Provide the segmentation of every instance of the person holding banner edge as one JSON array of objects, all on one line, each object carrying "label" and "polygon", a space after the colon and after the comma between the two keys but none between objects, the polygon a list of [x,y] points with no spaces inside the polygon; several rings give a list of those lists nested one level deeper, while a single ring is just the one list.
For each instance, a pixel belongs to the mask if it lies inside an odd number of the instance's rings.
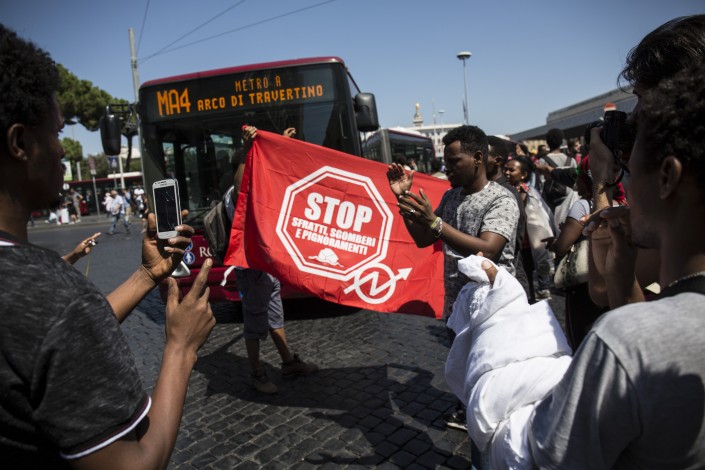
[{"label": "person holding banner edge", "polygon": [[[236,267],[235,272],[242,303],[244,336],[248,360],[250,364],[252,385],[258,391],[265,394],[273,394],[278,392],[278,388],[268,377],[260,361],[260,343],[268,334],[272,339],[282,360],[281,370],[283,376],[307,375],[318,371],[318,366],[301,360],[297,354],[293,354],[289,347],[284,328],[284,315],[282,299],[280,295],[281,285],[278,279],[268,273],[254,269]],[[223,199],[228,217],[232,223],[244,173],[245,158],[257,134],[257,127],[244,125],[242,129],[243,137],[243,146],[235,156],[236,167],[234,174],[233,186],[226,192]],[[297,131],[293,128],[287,128],[282,134],[287,137],[293,137]]]}]

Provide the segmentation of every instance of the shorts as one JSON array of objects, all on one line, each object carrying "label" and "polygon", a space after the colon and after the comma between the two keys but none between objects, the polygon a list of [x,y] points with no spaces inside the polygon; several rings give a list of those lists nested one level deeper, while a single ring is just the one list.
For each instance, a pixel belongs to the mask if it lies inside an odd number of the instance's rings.
[{"label": "shorts", "polygon": [[245,339],[266,339],[270,330],[274,329],[283,328],[284,324],[283,306],[280,294],[281,288],[280,282],[272,276],[262,271],[251,269],[236,269],[237,284],[242,301],[244,332]]}]

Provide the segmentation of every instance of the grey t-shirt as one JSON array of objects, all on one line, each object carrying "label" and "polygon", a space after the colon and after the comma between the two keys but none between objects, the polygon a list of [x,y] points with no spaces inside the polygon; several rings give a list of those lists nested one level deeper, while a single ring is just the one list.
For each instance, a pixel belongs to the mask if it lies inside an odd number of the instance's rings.
[{"label": "grey t-shirt", "polygon": [[656,301],[629,305],[603,315],[575,354],[572,364],[562,380],[553,391],[537,408],[531,426],[529,439],[536,464],[541,468],[592,468],[677,469],[702,468],[705,462],[705,295],[685,293]]},{"label": "grey t-shirt", "polygon": [[132,428],[149,407],[149,397],[145,394],[127,342],[108,302],[92,283],[52,251],[29,245],[0,246],[0,270],[4,284],[0,290],[0,427],[0,453],[5,468],[53,468],[68,466],[59,454],[77,456]]},{"label": "grey t-shirt", "polygon": [[[477,237],[484,232],[491,232],[499,234],[507,240],[498,259],[493,260],[499,265],[504,266],[513,276],[515,272],[514,258],[516,229],[519,217],[519,209],[514,197],[500,185],[494,182],[489,182],[487,186],[477,193],[471,194],[464,194],[462,188],[454,188],[444,193],[441,201],[435,212],[447,224],[462,232]],[[445,292],[443,317],[448,318],[452,312],[452,306],[459,292],[469,279],[458,271],[458,262],[463,256],[444,243],[443,247],[444,255],[444,280]]]},{"label": "grey t-shirt", "polygon": [[[575,159],[568,156],[561,152],[557,153],[552,153],[547,155],[556,165],[556,167],[573,167],[577,166]],[[548,162],[543,158],[539,159],[540,164],[548,165]]]}]

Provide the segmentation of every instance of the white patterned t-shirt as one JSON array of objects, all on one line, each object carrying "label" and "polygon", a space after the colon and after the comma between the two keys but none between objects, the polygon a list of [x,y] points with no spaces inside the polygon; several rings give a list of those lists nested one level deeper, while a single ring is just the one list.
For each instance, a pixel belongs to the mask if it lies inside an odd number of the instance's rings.
[{"label": "white patterned t-shirt", "polygon": [[[446,192],[435,211],[436,215],[442,218],[443,222],[464,233],[477,237],[484,232],[491,232],[499,234],[507,240],[498,258],[493,260],[497,264],[504,267],[513,275],[515,274],[515,241],[516,229],[519,217],[519,210],[515,198],[500,185],[491,181],[485,188],[475,194],[463,194],[463,188],[454,188]],[[459,292],[469,279],[458,271],[458,262],[463,256],[444,243],[443,247],[444,257],[444,283],[445,289],[444,318],[448,318],[452,312],[452,306]]]}]

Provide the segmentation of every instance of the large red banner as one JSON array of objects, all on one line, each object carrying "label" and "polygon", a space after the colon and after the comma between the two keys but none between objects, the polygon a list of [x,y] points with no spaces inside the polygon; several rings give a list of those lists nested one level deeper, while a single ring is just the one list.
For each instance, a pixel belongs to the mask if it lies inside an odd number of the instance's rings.
[{"label": "large red banner", "polygon": [[[253,268],[268,272],[284,283],[303,291],[335,303],[386,312],[410,313],[441,318],[443,303],[443,258],[440,242],[423,249],[417,248],[406,229],[386,177],[386,165],[272,133],[259,131],[247,159],[225,264]],[[434,205],[438,204],[444,191],[449,188],[448,182],[416,172],[412,192],[422,187]]]}]

